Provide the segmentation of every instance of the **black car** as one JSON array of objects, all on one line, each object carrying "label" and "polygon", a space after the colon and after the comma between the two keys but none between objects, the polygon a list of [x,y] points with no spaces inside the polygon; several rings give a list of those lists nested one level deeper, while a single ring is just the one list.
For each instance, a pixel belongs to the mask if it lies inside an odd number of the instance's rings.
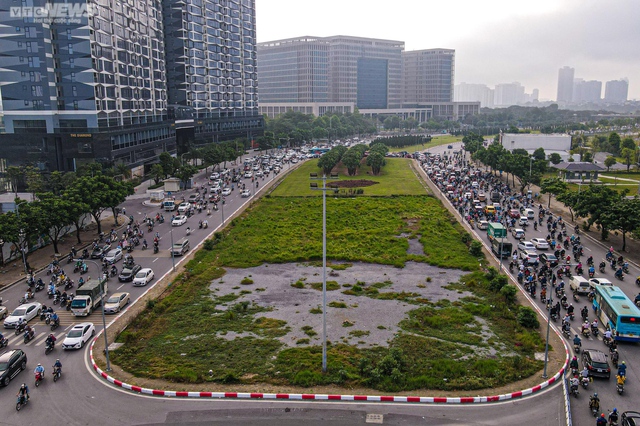
[{"label": "black car", "polygon": [[624,426],[640,426],[640,412],[634,411],[627,411],[623,413],[622,412],[621,421],[621,425]]},{"label": "black car", "polygon": [[583,365],[588,369],[589,376],[596,377],[600,377],[610,379],[611,373],[611,369],[609,365],[607,360],[607,356],[602,352],[598,350],[592,349],[584,349],[582,355],[582,359]]},{"label": "black car", "polygon": [[21,349],[17,349],[13,350],[10,350],[0,355],[0,382],[4,387],[8,386],[11,380],[19,373],[26,368],[27,360],[26,354]]},{"label": "black car", "polygon": [[96,248],[92,250],[91,255],[91,259],[100,259],[111,249],[111,245],[110,244],[106,244],[102,246],[97,246]]},{"label": "black car", "polygon": [[124,265],[121,272],[120,273],[118,278],[120,282],[127,282],[132,281],[136,274],[140,271],[141,267],[140,265],[134,264],[132,265]]},{"label": "black car", "polygon": [[552,254],[548,253],[541,253],[539,257],[541,263],[546,264],[548,261],[551,267],[556,267],[558,264],[558,260],[556,256]]}]

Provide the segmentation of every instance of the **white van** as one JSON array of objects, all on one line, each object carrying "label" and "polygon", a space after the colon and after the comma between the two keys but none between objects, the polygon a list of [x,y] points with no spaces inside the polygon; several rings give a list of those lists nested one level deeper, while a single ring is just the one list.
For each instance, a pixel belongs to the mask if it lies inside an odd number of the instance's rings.
[{"label": "white van", "polygon": [[523,216],[530,220],[534,220],[535,218],[535,214],[534,210],[530,209],[525,209],[523,213]]}]

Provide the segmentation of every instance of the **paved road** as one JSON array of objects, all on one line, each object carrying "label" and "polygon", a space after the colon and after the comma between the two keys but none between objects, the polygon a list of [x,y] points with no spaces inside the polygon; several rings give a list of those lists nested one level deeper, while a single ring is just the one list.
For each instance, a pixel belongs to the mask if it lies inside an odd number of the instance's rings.
[{"label": "paved road", "polygon": [[[637,396],[640,391],[640,356],[638,344],[620,342],[618,346],[620,357],[620,361],[625,360],[627,364],[627,379],[623,396],[616,393],[615,370],[612,370],[612,380],[595,379],[590,385],[588,391],[582,389],[578,399],[572,398],[572,413],[575,423],[580,425],[595,421],[589,414],[588,405],[588,393],[598,392],[601,402],[601,407],[606,410],[617,408],[622,411],[640,409]],[[614,277],[612,269],[607,266],[605,274],[601,274],[596,270],[596,277],[606,278],[619,287],[633,300],[640,289],[635,283],[635,278],[640,276],[640,269],[631,264],[629,273],[622,282]],[[608,249],[598,242],[581,234],[585,253],[582,259],[586,271],[586,261],[589,256],[593,256],[596,267],[605,256]],[[576,318],[572,325],[572,334],[579,334],[580,320],[580,309],[586,305],[592,308],[586,297],[581,297],[580,303],[576,303],[569,299],[575,306]],[[609,353],[600,336],[596,338],[583,339],[583,349],[597,349]],[[526,239],[537,238],[546,238],[546,223],[537,231],[533,231],[533,226],[529,226],[526,230]],[[488,244],[488,239],[485,231],[476,230],[477,234]],[[509,234],[508,240],[513,243],[514,249],[517,245],[517,240]],[[503,264],[504,271],[508,268],[509,259],[504,259]],[[440,151],[432,148],[431,152],[437,153],[449,150],[438,147]],[[454,149],[461,149],[462,143],[454,144]],[[594,319],[593,310],[590,309],[590,322]],[[534,302],[540,307],[544,307],[537,298]],[[565,280],[567,289],[569,280]],[[568,342],[571,348],[573,342]]]}]

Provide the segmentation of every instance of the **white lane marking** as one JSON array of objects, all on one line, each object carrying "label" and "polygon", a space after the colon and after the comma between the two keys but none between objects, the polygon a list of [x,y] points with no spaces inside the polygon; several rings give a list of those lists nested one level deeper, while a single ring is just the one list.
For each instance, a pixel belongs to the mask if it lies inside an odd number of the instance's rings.
[{"label": "white lane marking", "polygon": [[123,284],[119,286],[116,290],[119,290],[125,285]]},{"label": "white lane marking", "polygon": [[158,259],[159,261],[159,258],[155,258],[152,262],[153,263],[157,261]]}]

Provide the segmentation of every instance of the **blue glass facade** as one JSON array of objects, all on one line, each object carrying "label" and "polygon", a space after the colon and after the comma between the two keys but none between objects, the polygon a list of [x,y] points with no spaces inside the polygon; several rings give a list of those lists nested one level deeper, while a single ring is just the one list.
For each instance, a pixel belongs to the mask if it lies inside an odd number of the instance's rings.
[{"label": "blue glass facade", "polygon": [[388,61],[383,59],[374,59],[360,58],[357,62],[357,107],[363,109],[383,109],[387,107],[388,89]]}]

